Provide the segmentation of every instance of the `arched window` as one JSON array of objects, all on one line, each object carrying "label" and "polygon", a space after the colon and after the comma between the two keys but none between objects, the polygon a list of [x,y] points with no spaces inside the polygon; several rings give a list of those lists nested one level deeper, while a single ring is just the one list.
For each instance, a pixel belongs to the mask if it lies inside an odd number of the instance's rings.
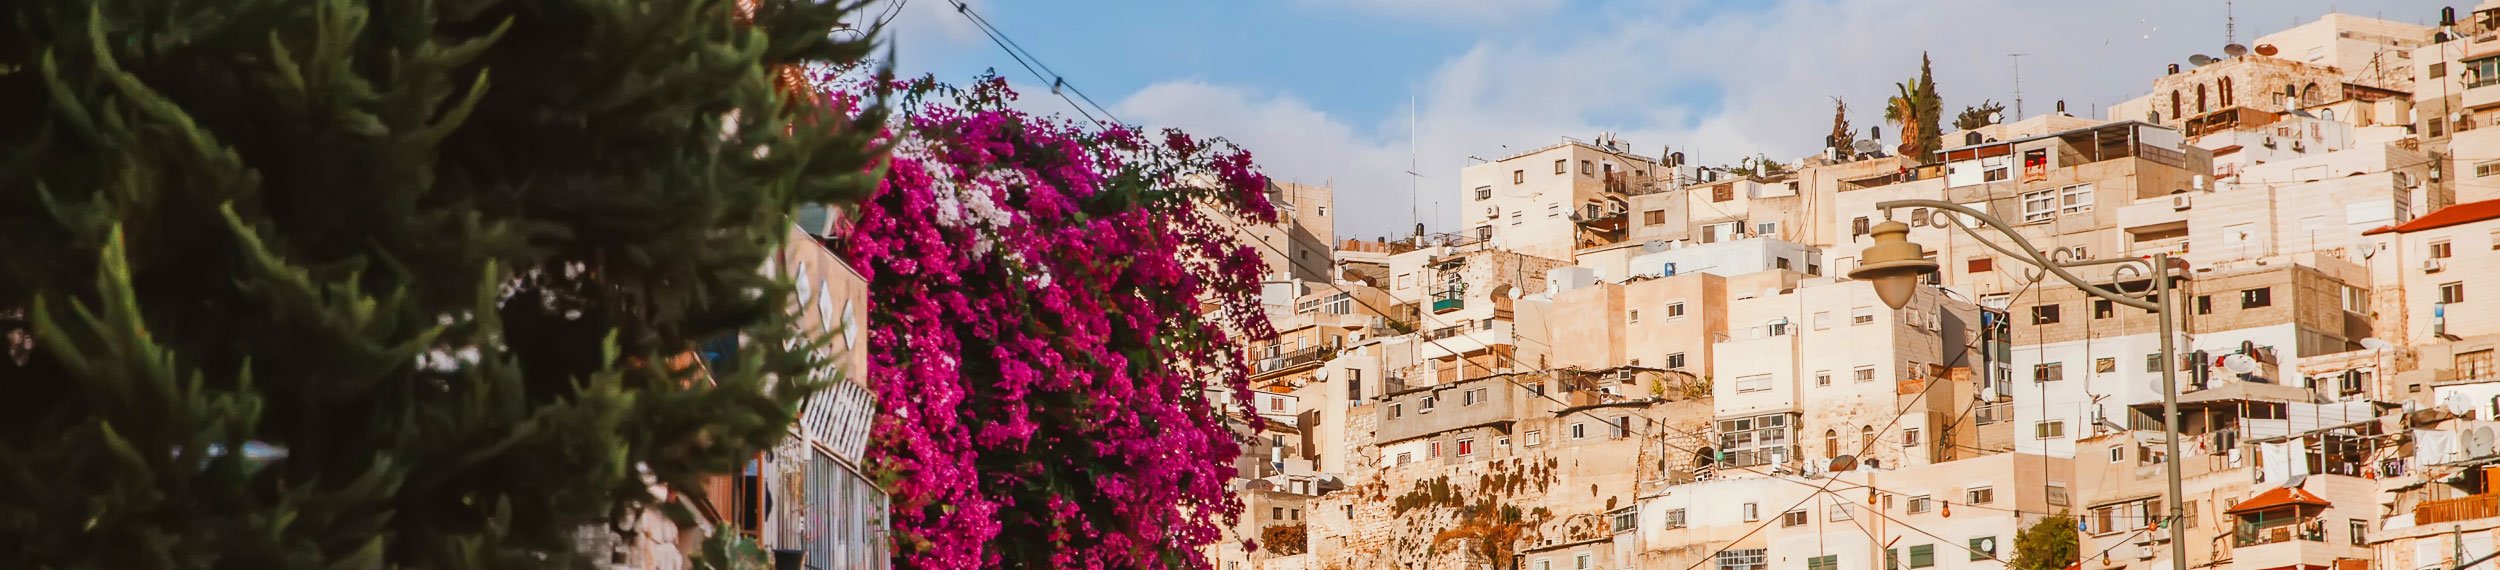
[{"label": "arched window", "polygon": [[2202,84],[2197,84],[2197,91],[2196,104],[2197,112],[2201,114],[2209,111],[2208,100],[2208,89],[2206,85]]},{"label": "arched window", "polygon": [[2176,118],[2182,116],[2182,112],[2183,108],[2181,94],[2178,90],[2173,90],[2171,101],[2171,117]]},{"label": "arched window", "polygon": [[2304,87],[2300,95],[2300,104],[2303,106],[2315,105],[2323,102],[2324,93],[2321,93],[2318,84],[2311,82]]},{"label": "arched window", "polygon": [[1826,449],[1826,459],[1836,458],[1838,454],[1838,438],[1837,431],[1832,429],[1827,429],[1824,438],[1824,442]]},{"label": "arched window", "polygon": [[2221,106],[2226,108],[2234,105],[2234,96],[2232,88],[2232,80],[2228,77],[2221,77],[2217,83],[2218,99]]},{"label": "arched window", "polygon": [[1863,449],[1868,450],[1872,450],[1876,444],[1874,429],[1870,426],[1861,426],[1861,433]]}]

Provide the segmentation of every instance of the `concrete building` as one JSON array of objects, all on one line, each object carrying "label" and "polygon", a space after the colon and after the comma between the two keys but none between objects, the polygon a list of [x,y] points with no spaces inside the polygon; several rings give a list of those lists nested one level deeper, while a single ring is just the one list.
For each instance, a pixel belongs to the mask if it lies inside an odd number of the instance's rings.
[{"label": "concrete building", "polygon": [[2500,199],[2451,206],[2401,224],[2363,232],[2377,247],[2371,259],[2375,276],[2398,286],[2381,294],[2394,297],[2401,315],[2381,315],[2381,327],[2387,329],[2383,337],[2404,345],[2449,337],[2478,336],[2500,333],[2500,321],[2470,316],[2500,314],[2492,308],[2497,304],[2485,291],[2500,291]]},{"label": "concrete building", "polygon": [[[1939,461],[1938,434],[1951,429],[1973,395],[1905,389],[1950,386],[1926,381],[1945,378],[1950,368],[1984,368],[1985,356],[1978,350],[1979,308],[1927,288],[1898,312],[1882,305],[1868,282],[1807,279],[1780,287],[1730,291],[1726,335],[1715,340],[1711,376],[1720,431],[1718,451],[1731,467],[1776,466],[1812,473],[1816,464],[1846,454],[1888,465],[1922,465]],[[1940,406],[1911,406],[1901,394],[1932,396]]]},{"label": "concrete building", "polygon": [[1461,232],[1470,240],[1496,242],[1500,248],[1542,258],[1569,261],[1586,239],[1613,238],[1607,243],[1623,241],[1623,235],[1602,235],[1625,231],[1633,180],[1652,178],[1660,169],[1658,159],[1631,154],[1625,144],[1608,136],[1592,142],[1570,140],[1492,161],[1466,166],[1460,173]]}]

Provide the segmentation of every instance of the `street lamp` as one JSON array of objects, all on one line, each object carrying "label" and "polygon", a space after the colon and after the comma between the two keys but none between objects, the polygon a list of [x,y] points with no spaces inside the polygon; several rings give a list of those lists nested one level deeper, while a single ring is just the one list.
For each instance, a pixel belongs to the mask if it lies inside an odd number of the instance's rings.
[{"label": "street lamp", "polygon": [[[1931,212],[1930,225],[1956,227],[1979,243],[2020,262],[2036,267],[2091,295],[2118,304],[2146,310],[2157,318],[2160,335],[2161,365],[2168,512],[2172,570],[2186,570],[2186,542],[2184,534],[2180,463],[2176,371],[2178,360],[2174,346],[2173,277],[2178,268],[2168,253],[2157,253],[2147,258],[2074,259],[2069,250],[2059,249],[2043,253],[2001,220],[1960,204],[1938,200],[1912,199],[1880,202],[1874,206],[1888,215],[1897,208],[1925,208]],[[1862,263],[1848,274],[1852,278],[1871,282],[1883,303],[1896,310],[1906,306],[1920,276],[1937,271],[1937,263],[1926,259],[1923,247],[1907,240],[1908,224],[1888,220],[1870,229],[1876,243],[1862,251]],[[2111,265],[2109,286],[2098,285],[2074,275],[2070,268]],[[1971,222],[1985,226],[2012,244],[2011,249],[1980,234]],[[2151,279],[2152,285],[2131,291],[2116,284],[2138,277]],[[2034,282],[2044,277],[2035,271],[2029,276]]]}]

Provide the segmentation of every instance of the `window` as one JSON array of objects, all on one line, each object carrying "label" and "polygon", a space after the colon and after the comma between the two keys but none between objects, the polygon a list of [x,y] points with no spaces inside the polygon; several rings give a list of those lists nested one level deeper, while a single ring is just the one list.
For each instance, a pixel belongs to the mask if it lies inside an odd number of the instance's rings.
[{"label": "window", "polygon": [[1671,370],[1684,368],[1686,363],[1685,353],[1673,353],[1666,356],[1666,368]]},{"label": "window", "polygon": [[2068,488],[2064,484],[2051,482],[2047,486],[2046,500],[2049,505],[2055,507],[2071,505],[2071,499]]},{"label": "window", "polygon": [[1971,553],[1970,560],[1974,561],[1995,559],[1995,536],[1969,538],[1968,549]]},{"label": "window", "polygon": [[1531,430],[1526,432],[1525,437],[1525,446],[1533,447],[1541,444],[1542,440],[1542,435],[1541,430]]},{"label": "window", "polygon": [[1468,438],[1458,440],[1458,455],[1463,457],[1470,456],[1474,453],[1474,439]]},{"label": "window", "polygon": [[1435,409],[1437,404],[1437,397],[1431,396],[1426,396],[1420,399],[1419,409],[1419,413],[1429,413]]},{"label": "window", "polygon": [[1817,557],[1810,557],[1807,570],[1838,570],[1837,559],[1837,555],[1826,555]]},{"label": "window", "polygon": [[2198,501],[2194,500],[2188,500],[2182,506],[2182,511],[2181,516],[2184,521],[2183,524],[2185,528],[2196,528],[2198,516]]},{"label": "window", "polygon": [[1777,222],[1761,222],[1756,224],[1756,230],[1755,235],[1767,236],[1775,234],[1777,230]]},{"label": "window", "polygon": [[1468,406],[1476,405],[1487,401],[1487,388],[1474,388],[1463,393],[1463,405]]},{"label": "window", "polygon": [[2266,307],[2271,305],[2270,287],[2245,290],[2241,291],[2241,305],[2243,309]]},{"label": "window", "polygon": [[1968,272],[1976,273],[1993,271],[1993,258],[1987,257],[1975,257],[1968,259]]},{"label": "window", "polygon": [[2356,546],[2368,546],[2367,533],[2368,526],[2366,520],[2356,519],[2349,519],[2349,544]]},{"label": "window", "polygon": [[1749,392],[1770,390],[1771,386],[1772,375],[1765,374],[1737,378],[1735,385],[1738,392]]},{"label": "window", "polygon": [[2442,240],[2429,243],[2429,257],[2435,259],[2443,259],[2451,257],[2452,253],[2451,243],[2446,240]]},{"label": "window", "polygon": [[1742,518],[1743,522],[1754,522],[1759,520],[1758,504],[1753,502],[1747,502],[1742,504]]},{"label": "window", "polygon": [[1560,217],[1561,215],[1561,206],[1557,203],[1553,203],[1548,205],[1548,212],[1549,218]]},{"label": "window", "polygon": [[1568,161],[1564,159],[1558,159],[1553,162],[1554,174],[1560,175],[1568,173],[1567,166]]},{"label": "window", "polygon": [[2438,117],[2434,117],[2428,120],[2429,131],[2432,137],[2440,137],[2445,135],[2444,120]]},{"label": "window", "polygon": [[1909,499],[1908,510],[1909,514],[1921,514],[1929,512],[1933,509],[1933,502],[1930,496],[1924,495],[1914,496]]},{"label": "window", "polygon": [[1720,551],[1717,555],[1717,569],[1722,570],[1767,570],[1767,549],[1761,548],[1752,549],[1732,549]]},{"label": "window", "polygon": [[1838,431],[1831,429],[1827,429],[1824,435],[1825,459],[1831,459],[1836,458],[1839,454],[1839,450]]},{"label": "window", "polygon": [[2032,319],[2034,325],[2059,323],[2060,317],[2060,306],[2055,304],[2045,304],[2031,307]]},{"label": "window", "polygon": [[2091,211],[2093,203],[2093,186],[2089,184],[2080,184],[2063,188],[2060,195],[2060,215],[2082,214]]},{"label": "window", "polygon": [[1871,233],[1871,221],[1869,217],[1861,216],[1853,219],[1852,224],[1852,237],[1863,236]]},{"label": "window", "polygon": [[2445,304],[2463,303],[2465,299],[2462,282],[2451,282],[2440,285],[2438,291],[2438,303]]},{"label": "window", "polygon": [[1433,441],[1429,443],[1427,458],[1438,458],[1442,457],[1442,442],[1438,441]]},{"label": "window", "polygon": [[1575,423],[1570,425],[1569,429],[1570,433],[1570,439],[1577,440],[1585,438],[1585,423]]},{"label": "window", "polygon": [[1396,465],[1403,466],[1411,463],[1412,457],[1411,452],[1402,452],[1397,455]]},{"label": "window", "polygon": [[1670,529],[1686,527],[1686,509],[1678,509],[1670,509],[1666,511],[1663,522],[1664,528]]},{"label": "window", "polygon": [[1643,213],[1643,224],[1650,226],[1665,225],[1665,212],[1662,210],[1650,210]]},{"label": "window", "polygon": [[1575,555],[1575,570],[1587,570],[1592,568],[1592,553],[1581,552]]},{"label": "window", "polygon": [[2059,381],[2063,379],[2062,370],[2062,362],[2034,364],[2034,382],[2046,382]]},{"label": "window", "polygon": [[2484,349],[2459,353],[2454,356],[2454,369],[2462,378],[2481,379],[2494,377],[2495,369],[2494,351],[2490,349]]},{"label": "window", "polygon": [[2114,357],[2104,357],[2095,359],[2095,373],[2114,373],[2116,368]]},{"label": "window", "polygon": [[1926,568],[1935,566],[1934,545],[1919,545],[1910,547],[1909,567],[1914,568]]},{"label": "window", "polygon": [[1784,270],[1792,268],[1792,263],[1790,259],[1784,257],[1780,258],[1775,258],[1775,268]]},{"label": "window", "polygon": [[1666,318],[1672,319],[1681,317],[1686,314],[1684,302],[1671,302],[1666,305]]},{"label": "window", "polygon": [[1638,324],[1640,314],[1638,309],[1630,309],[1628,312],[1628,322],[1632,324]]},{"label": "window", "polygon": [[1966,490],[1966,504],[1988,504],[1993,502],[1993,489],[1989,487],[1979,487]]},{"label": "window", "polygon": [[1638,514],[1636,510],[1624,510],[1626,511],[1614,514],[1612,518],[1612,530],[1615,532],[1625,532],[1637,528]]},{"label": "window", "polygon": [[1272,412],[1281,412],[1284,408],[1284,400],[1281,398],[1270,398],[1268,409]]},{"label": "window", "polygon": [[1514,170],[1513,183],[1516,184],[1524,184],[1524,170]]},{"label": "window", "polygon": [[2125,461],[2125,450],[2124,446],[2112,446],[2109,450],[2109,459],[2110,463],[2121,463]]},{"label": "window", "polygon": [[1862,444],[1860,449],[1871,450],[1876,442],[1874,432],[1872,426],[1861,426],[1860,431]]},{"label": "window", "polygon": [[1808,521],[1807,511],[1803,510],[1796,510],[1783,513],[1781,523],[1783,527],[1792,527],[1805,525]]},{"label": "window", "polygon": [[1491,186],[1483,186],[1475,189],[1475,199],[1481,201],[1491,199],[1493,190]]},{"label": "window", "polygon": [[1592,161],[1587,160],[1580,161],[1581,173],[1583,175],[1594,175],[1595,172]]},{"label": "window", "polygon": [[1791,423],[1788,415],[1775,413],[1756,416],[1718,420],[1719,446],[1723,461],[1731,463],[1736,468],[1785,463],[1791,442],[1790,435]]},{"label": "window", "polygon": [[1916,447],[1920,445],[1921,440],[1920,428],[1913,427],[1903,429],[1903,435],[1902,439],[1903,447]]},{"label": "window", "polygon": [[2031,192],[2021,194],[2023,222],[2028,223],[2044,222],[2053,219],[2057,213],[2058,189],[2048,189]]},{"label": "window", "polygon": [[1874,321],[1874,313],[1872,307],[1858,307],[1852,310],[1851,325],[1861,325],[1872,324]]},{"label": "window", "polygon": [[1300,509],[1290,509],[1288,512],[1288,518],[1291,520],[1300,520]]},{"label": "window", "polygon": [[1853,504],[1844,502],[1837,502],[1829,506],[1828,520],[1835,522],[1853,520]]},{"label": "window", "polygon": [[2058,421],[2043,421],[2035,424],[2035,439],[2055,439],[2064,437],[2063,420]]},{"label": "window", "polygon": [[1476,227],[1476,241],[1490,241],[1494,235],[1492,226],[1488,225],[1485,225]]},{"label": "window", "polygon": [[1403,413],[1403,403],[1392,403],[1389,407],[1390,417],[1393,419],[1402,417]]},{"label": "window", "polygon": [[2472,88],[2500,84],[2500,58],[2484,58],[2476,60],[2470,60],[2462,62],[2465,68],[2464,79],[2468,88]]},{"label": "window", "polygon": [[1832,385],[1832,373],[1829,371],[1817,371],[1815,374],[1815,385],[1818,387],[1826,387]]},{"label": "window", "polygon": [[1766,324],[1766,336],[1784,336],[1789,334],[1789,324],[1784,317],[1770,322]]},{"label": "window", "polygon": [[2213,311],[2212,295],[2198,295],[2194,300],[2196,314],[2203,315],[2211,315]]},{"label": "window", "polygon": [[1628,437],[1630,433],[1629,428],[1630,418],[1627,416],[1623,417],[1618,417],[1607,423],[1611,429],[1611,437],[1618,439]]},{"label": "window", "polygon": [[2105,319],[2113,317],[2115,312],[2113,302],[2106,299],[2096,299],[2092,301],[2093,318],[2098,319]]},{"label": "window", "polygon": [[1284,508],[1280,507],[1271,507],[1271,519],[1281,520],[1285,518]]}]

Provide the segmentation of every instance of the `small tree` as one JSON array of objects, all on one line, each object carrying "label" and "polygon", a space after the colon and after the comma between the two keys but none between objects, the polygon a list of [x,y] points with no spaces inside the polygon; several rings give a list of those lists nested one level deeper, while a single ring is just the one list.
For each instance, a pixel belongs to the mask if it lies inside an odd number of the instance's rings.
[{"label": "small tree", "polygon": [[1970,130],[1998,123],[1998,117],[2004,110],[2003,104],[1987,100],[1978,105],[1967,107],[1958,114],[1954,122],[1954,127],[1958,130]]},{"label": "small tree", "polygon": [[2071,516],[2058,515],[2042,519],[2020,531],[2015,540],[2013,556],[2008,563],[2009,570],[2063,570],[2077,561],[2080,551],[2076,522]]}]

